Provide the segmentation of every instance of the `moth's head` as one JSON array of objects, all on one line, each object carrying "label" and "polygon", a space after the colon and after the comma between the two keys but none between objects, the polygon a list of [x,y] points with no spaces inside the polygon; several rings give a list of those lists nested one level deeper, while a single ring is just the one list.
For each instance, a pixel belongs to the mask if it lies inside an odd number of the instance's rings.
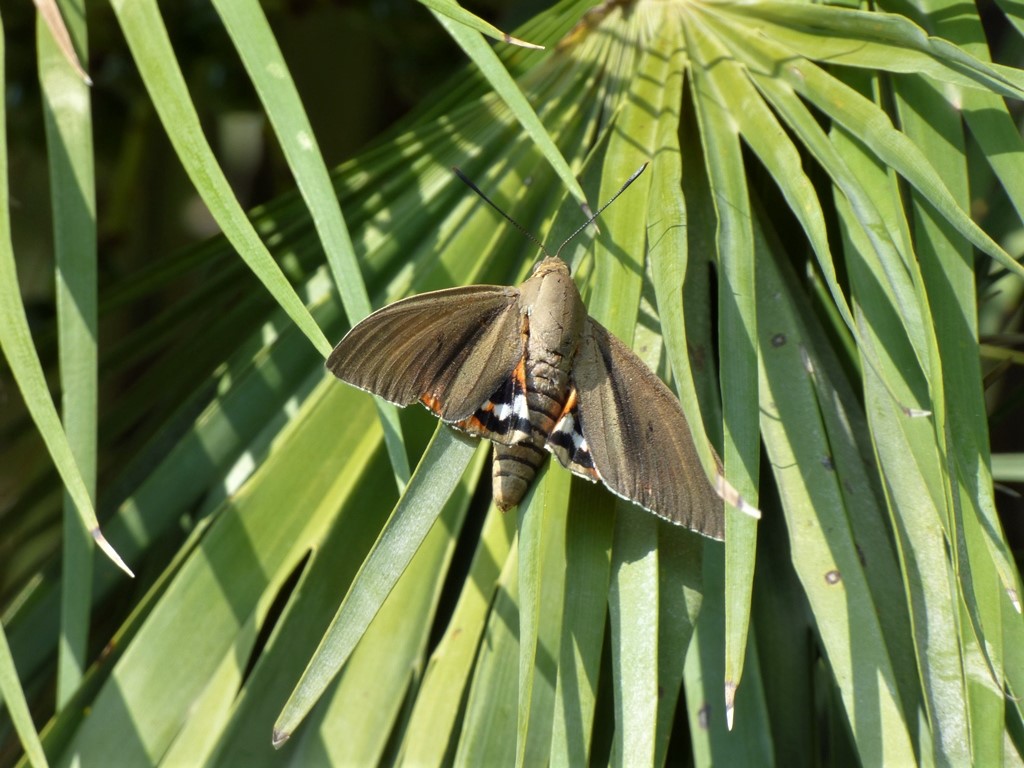
[{"label": "moth's head", "polygon": [[569,267],[560,257],[547,255],[537,263],[532,272],[532,276],[541,276],[557,272],[569,274]]}]

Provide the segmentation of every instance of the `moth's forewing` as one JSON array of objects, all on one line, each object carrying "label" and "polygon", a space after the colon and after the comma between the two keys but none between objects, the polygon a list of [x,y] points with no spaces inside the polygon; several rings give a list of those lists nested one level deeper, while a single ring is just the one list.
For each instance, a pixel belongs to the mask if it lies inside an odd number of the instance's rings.
[{"label": "moth's forewing", "polygon": [[715,539],[724,538],[724,506],[706,478],[685,417],[677,399],[663,382],[627,347],[593,319],[589,318],[583,330],[572,374],[578,400],[579,426],[600,479],[610,490],[669,520]]},{"label": "moth's forewing", "polygon": [[498,286],[466,286],[414,296],[386,306],[359,322],[338,344],[326,362],[327,368],[341,380],[402,406],[421,400],[444,420],[455,424],[474,415],[505,383],[524,355],[517,289]]}]

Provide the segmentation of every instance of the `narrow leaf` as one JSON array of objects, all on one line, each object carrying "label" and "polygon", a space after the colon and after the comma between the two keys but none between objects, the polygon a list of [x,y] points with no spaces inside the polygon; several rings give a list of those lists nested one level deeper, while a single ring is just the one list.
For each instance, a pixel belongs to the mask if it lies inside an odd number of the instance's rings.
[{"label": "narrow leaf", "polygon": [[0,696],[24,749],[30,765],[36,768],[45,768],[48,764],[44,751],[37,732],[21,685],[3,626],[0,624]]},{"label": "narrow leaf", "polygon": [[[40,361],[34,346],[20,293],[11,237],[9,189],[7,174],[6,112],[4,104],[0,104],[0,171],[0,346],[32,418],[76,507],[80,520],[105,555],[128,575],[133,573],[101,534],[89,492],[73,454],[47,386]],[[4,57],[3,43],[0,39],[0,62]],[[0,69],[0,85],[5,82]]]},{"label": "narrow leaf", "polygon": [[537,49],[544,49],[543,45],[538,45],[522,40],[502,31],[475,15],[467,11],[453,0],[418,0],[433,11],[480,33],[499,41],[526,48]]},{"label": "narrow leaf", "polygon": [[169,138],[197,191],[237,252],[324,357],[330,353],[331,346],[260,239],[231,189],[204,135],[155,0],[119,0],[112,5],[140,73]]},{"label": "narrow leaf", "polygon": [[395,510],[363,565],[317,650],[275,724],[272,743],[278,747],[288,739],[344,664],[424,539],[465,470],[476,444],[440,423],[434,436]]},{"label": "narrow leaf", "polygon": [[[272,123],[298,187],[309,208],[349,319],[353,325],[370,313],[371,305],[340,205],[311,126],[287,67],[262,9],[256,2],[227,2],[217,0],[214,4],[220,14]],[[410,470],[397,410],[394,405],[378,400],[376,404],[384,430],[385,439],[400,492],[408,481]]]},{"label": "narrow leaf", "polygon": [[495,53],[478,32],[455,22],[442,14],[432,11],[435,17],[478,67],[495,91],[499,95],[551,165],[566,188],[586,211],[589,207],[581,187],[567,162],[522,92]]},{"label": "narrow leaf", "polygon": [[[98,379],[97,370],[98,321],[97,314],[97,266],[95,188],[89,89],[74,67],[78,61],[70,61],[42,24],[37,25],[40,84],[43,98],[53,216],[59,356],[63,422],[70,446],[92,500],[96,498]],[[63,508],[61,639],[58,647],[57,700],[59,709],[78,686],[87,663],[87,648],[92,597],[94,552],[90,538],[79,522],[73,500],[65,493]],[[85,48],[86,32],[84,15],[73,13],[71,17],[76,40]]]}]

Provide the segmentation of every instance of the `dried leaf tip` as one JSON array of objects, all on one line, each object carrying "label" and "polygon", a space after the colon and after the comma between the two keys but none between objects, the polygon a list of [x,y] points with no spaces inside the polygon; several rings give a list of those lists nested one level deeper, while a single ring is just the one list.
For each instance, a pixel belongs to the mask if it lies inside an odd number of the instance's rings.
[{"label": "dried leaf tip", "polygon": [[545,46],[528,42],[510,35],[507,33],[503,33],[504,41],[509,44],[515,45],[520,47],[537,50],[544,50]]},{"label": "dried leaf tip", "polygon": [[274,749],[278,749],[289,739],[291,734],[288,732],[274,729],[272,733],[272,745]]},{"label": "dried leaf tip", "polygon": [[116,551],[105,538],[98,528],[91,529],[91,534],[96,544],[103,553],[120,569],[130,577],[134,579],[135,575]]},{"label": "dried leaf tip", "polygon": [[746,515],[757,520],[761,520],[761,511],[746,501],[736,488],[730,484],[722,474],[718,473],[715,477],[714,489],[717,495],[724,501]]},{"label": "dried leaf tip", "polygon": [[736,683],[730,681],[726,681],[724,689],[725,706],[725,710],[727,730],[731,732],[733,728],[735,709],[735,698],[737,687]]},{"label": "dried leaf tip", "polygon": [[38,12],[45,25],[49,30],[55,44],[67,62],[86,85],[92,86],[93,82],[82,66],[67,28],[61,15],[60,7],[53,0],[36,0],[35,4]]}]

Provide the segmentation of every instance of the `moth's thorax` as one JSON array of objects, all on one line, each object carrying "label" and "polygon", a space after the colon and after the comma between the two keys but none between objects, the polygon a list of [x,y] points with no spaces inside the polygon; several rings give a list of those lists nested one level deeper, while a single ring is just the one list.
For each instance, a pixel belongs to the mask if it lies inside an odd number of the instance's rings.
[{"label": "moth's thorax", "polygon": [[566,264],[560,258],[548,257],[539,263],[532,275],[521,287],[521,310],[529,316],[528,323],[529,331],[527,360],[544,361],[568,371],[571,364],[571,359],[575,352],[586,316],[586,310]]}]

